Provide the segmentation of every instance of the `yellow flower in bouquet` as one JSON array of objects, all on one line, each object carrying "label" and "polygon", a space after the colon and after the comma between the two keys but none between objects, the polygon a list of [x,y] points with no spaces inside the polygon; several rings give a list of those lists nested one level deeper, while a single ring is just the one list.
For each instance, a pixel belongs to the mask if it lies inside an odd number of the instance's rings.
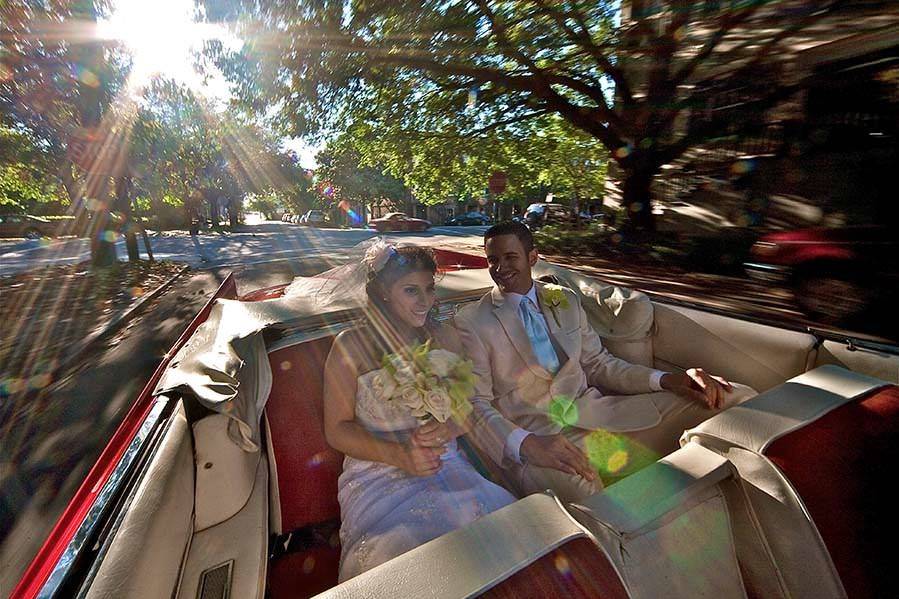
[{"label": "yellow flower in bouquet", "polygon": [[393,353],[385,355],[382,360],[383,373],[376,376],[374,388],[377,396],[387,401],[395,401],[409,409],[413,416],[420,419],[433,418],[442,423],[452,417],[461,423],[472,410],[470,399],[473,395],[476,378],[472,371],[472,363],[456,354],[442,349],[432,349],[430,340],[412,347],[405,354]]}]

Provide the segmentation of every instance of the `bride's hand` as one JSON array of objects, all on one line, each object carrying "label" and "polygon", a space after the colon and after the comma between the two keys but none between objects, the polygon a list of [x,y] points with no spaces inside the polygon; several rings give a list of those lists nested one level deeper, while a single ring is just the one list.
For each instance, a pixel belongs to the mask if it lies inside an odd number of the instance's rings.
[{"label": "bride's hand", "polygon": [[450,419],[445,424],[433,419],[427,422],[415,430],[411,437],[412,444],[420,447],[437,448],[442,447],[450,441],[461,435],[465,432]]},{"label": "bride's hand", "polygon": [[403,444],[398,444],[393,466],[394,465],[410,474],[414,476],[429,476],[434,474],[440,470],[441,464],[440,456],[443,452],[443,448],[434,448],[418,446],[414,444],[409,445]]}]

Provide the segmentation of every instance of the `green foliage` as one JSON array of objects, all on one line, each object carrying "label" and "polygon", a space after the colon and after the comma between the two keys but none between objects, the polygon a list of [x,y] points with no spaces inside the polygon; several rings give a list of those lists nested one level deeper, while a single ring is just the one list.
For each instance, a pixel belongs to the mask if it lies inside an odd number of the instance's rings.
[{"label": "green foliage", "polygon": [[541,252],[562,254],[566,253],[589,254],[600,253],[619,244],[621,237],[615,230],[601,223],[591,222],[579,228],[560,225],[547,225],[537,230],[534,234],[535,244]]},{"label": "green foliage", "polygon": [[386,167],[377,161],[377,156],[372,154],[363,155],[360,150],[366,150],[371,148],[360,143],[362,140],[355,137],[350,131],[332,140],[316,157],[319,166],[315,174],[320,187],[329,183],[334,190],[332,198],[337,201],[344,199],[365,204],[378,200],[385,200],[395,203],[402,202],[408,195],[408,191],[401,181],[392,175],[385,173]]},{"label": "green foliage", "polygon": [[[688,149],[726,132],[751,131],[765,112],[797,91],[785,78],[756,76],[770,71],[768,64],[793,54],[785,50],[801,31],[845,3],[838,0],[807,3],[773,24],[762,1],[732,3],[714,12],[703,2],[663,2],[646,11],[636,2],[625,15],[618,0],[501,1],[427,0],[416,2],[302,0],[288,3],[255,0],[205,1],[208,18],[236,23],[247,44],[230,55],[217,46],[212,57],[235,84],[245,107],[256,110],[278,107],[274,119],[285,134],[302,135],[352,130],[364,164],[381,166],[412,189],[418,199],[430,202],[481,194],[490,169],[507,171],[513,184],[506,197],[526,197],[536,189],[568,185],[571,198],[589,196],[604,171],[605,156],[567,154],[568,144],[544,144],[527,129],[549,114],[600,143],[621,168],[623,200],[633,209],[626,214],[631,224],[644,231],[654,229],[649,190],[654,176]],[[740,97],[740,118],[694,118],[697,107],[711,106],[735,89]],[[754,31],[765,32],[754,40],[746,34]],[[264,39],[255,38],[255,31],[265,31]],[[734,59],[749,49],[746,60]]]}]

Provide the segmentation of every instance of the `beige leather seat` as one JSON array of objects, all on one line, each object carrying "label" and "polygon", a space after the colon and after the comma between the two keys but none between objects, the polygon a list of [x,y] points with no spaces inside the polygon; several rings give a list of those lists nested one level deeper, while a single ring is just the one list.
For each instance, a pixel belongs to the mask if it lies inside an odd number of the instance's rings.
[{"label": "beige leather seat", "polygon": [[896,509],[887,498],[891,496],[889,474],[893,471],[899,444],[899,389],[886,382],[833,366],[822,366],[720,414],[685,433],[681,443],[700,444],[726,458],[737,468],[752,514],[764,536],[785,589],[794,597],[880,596],[891,591],[889,556],[894,540],[882,525]]},{"label": "beige leather seat", "polygon": [[573,515],[594,534],[620,574],[631,598],[756,597],[788,597],[778,580],[775,564],[755,523],[735,468],[723,457],[696,444],[690,444],[652,465],[578,504],[568,506]]},{"label": "beige leather seat", "polygon": [[448,599],[474,596],[503,597],[603,597],[607,599],[625,599],[627,595],[608,555],[598,546],[592,536],[567,513],[552,496],[537,493],[488,515],[469,525],[431,541],[339,585],[317,596],[330,599],[365,597],[381,597],[419,599],[423,597]]}]

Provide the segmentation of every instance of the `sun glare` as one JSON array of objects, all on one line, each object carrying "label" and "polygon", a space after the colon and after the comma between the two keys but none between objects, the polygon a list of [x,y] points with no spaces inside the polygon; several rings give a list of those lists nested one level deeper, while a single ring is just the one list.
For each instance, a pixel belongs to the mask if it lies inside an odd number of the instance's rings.
[{"label": "sun glare", "polygon": [[151,3],[144,0],[118,0],[109,19],[98,23],[100,34],[107,38],[121,40],[132,54],[133,64],[129,82],[132,89],[141,89],[155,76],[161,76],[194,86],[199,85],[200,77],[194,66],[194,54],[201,49],[204,40],[221,35],[216,27],[194,21],[194,3],[190,0],[157,0]]}]

